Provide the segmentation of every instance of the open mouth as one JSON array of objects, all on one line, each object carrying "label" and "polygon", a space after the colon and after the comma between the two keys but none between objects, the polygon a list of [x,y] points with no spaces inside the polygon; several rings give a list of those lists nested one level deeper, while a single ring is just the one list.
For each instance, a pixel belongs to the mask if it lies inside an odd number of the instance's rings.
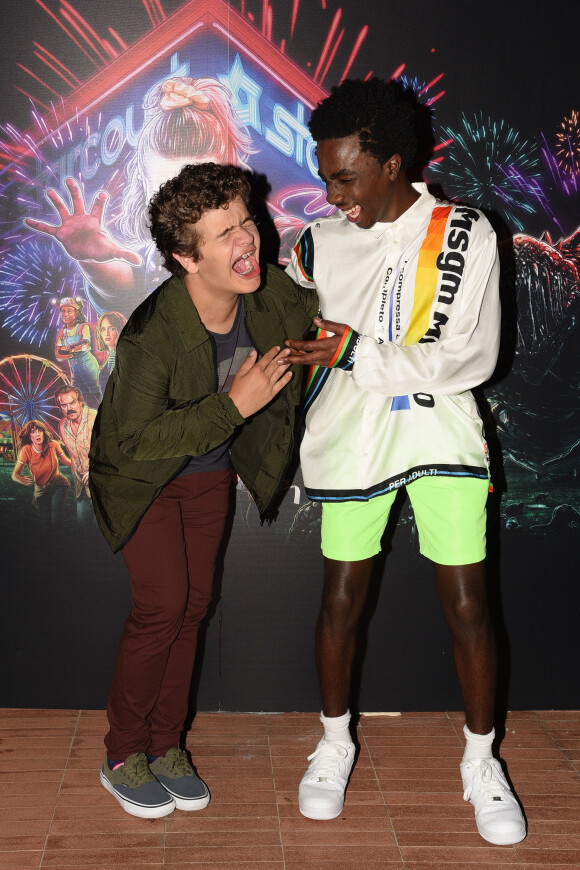
[{"label": "open mouth", "polygon": [[352,222],[356,222],[359,219],[361,211],[361,205],[356,205],[348,209],[341,209],[348,220]]},{"label": "open mouth", "polygon": [[232,267],[235,272],[243,277],[253,277],[260,273],[260,269],[259,264],[253,252],[248,252],[235,261]]}]

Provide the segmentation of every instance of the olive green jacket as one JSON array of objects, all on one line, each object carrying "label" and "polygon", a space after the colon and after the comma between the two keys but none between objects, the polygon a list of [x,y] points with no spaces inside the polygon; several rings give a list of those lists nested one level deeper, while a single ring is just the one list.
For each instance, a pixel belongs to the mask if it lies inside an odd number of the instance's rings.
[{"label": "olive green jacket", "polygon": [[[295,376],[270,404],[245,421],[226,392],[217,394],[217,370],[214,343],[202,323],[182,278],[173,277],[162,284],[133,312],[119,340],[116,351],[116,365],[110,377],[94,424],[90,454],[90,488],[97,520],[107,541],[115,553],[128,541],[144,513],[164,486],[178,474],[190,455],[203,455],[232,436],[231,462],[263,514],[275,494],[292,452],[295,412],[300,400],[301,377]],[[285,338],[302,338],[309,328],[319,305],[314,291],[301,288],[276,267],[269,267],[259,289],[245,297],[246,327],[260,355],[276,345],[283,347]]]}]

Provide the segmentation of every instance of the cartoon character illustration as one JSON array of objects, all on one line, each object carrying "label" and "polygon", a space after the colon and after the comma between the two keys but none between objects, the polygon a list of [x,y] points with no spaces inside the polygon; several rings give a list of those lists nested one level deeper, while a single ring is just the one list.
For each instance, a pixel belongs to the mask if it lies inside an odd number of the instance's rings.
[{"label": "cartoon character illustration", "polygon": [[96,357],[92,354],[91,339],[91,329],[89,324],[85,319],[83,311],[83,300],[70,297],[63,297],[55,303],[59,306],[62,325],[57,332],[55,351],[58,361],[68,361],[71,372],[71,380],[74,385],[83,390],[89,404],[96,408],[101,400],[102,396],[99,384],[99,367]]},{"label": "cartoon character illustration", "polygon": [[144,99],[145,116],[135,150],[126,165],[127,184],[122,192],[121,214],[117,222],[120,240],[116,239],[108,229],[105,214],[109,194],[103,189],[97,193],[89,210],[78,182],[68,177],[65,182],[72,203],[71,208],[53,188],[45,194],[61,221],[57,226],[33,219],[25,220],[28,226],[57,240],[71,258],[75,259],[88,282],[92,303],[101,313],[112,308],[127,313],[169,275],[159,263],[147,225],[147,203],[163,182],[175,176],[184,164],[204,162],[229,163],[248,169],[246,160],[252,152],[250,135],[245,125],[240,122],[234,110],[230,91],[213,78],[173,77],[152,88]]},{"label": "cartoon character illustration", "polygon": [[[20,447],[11,479],[23,486],[33,486],[33,505],[43,520],[55,524],[60,521],[68,489],[70,485],[68,479],[59,471],[59,462],[70,467],[71,462],[46,425],[37,419],[32,419],[24,425],[19,434],[19,443]],[[24,467],[28,467],[29,475],[23,474]]]},{"label": "cartoon character illustration", "polygon": [[59,428],[60,436],[68,451],[72,462],[72,466],[76,504],[77,523],[82,524],[94,521],[94,516],[88,482],[89,470],[89,453],[92,430],[96,416],[96,412],[85,404],[82,392],[75,386],[62,386],[55,394],[55,400],[60,408],[63,415]]},{"label": "cartoon character illustration", "polygon": [[119,336],[127,320],[120,312],[114,311],[109,311],[100,316],[97,323],[96,338],[97,350],[106,353],[106,358],[101,367],[99,373],[99,383],[103,394],[108,379],[115,365],[116,353],[116,347]]}]

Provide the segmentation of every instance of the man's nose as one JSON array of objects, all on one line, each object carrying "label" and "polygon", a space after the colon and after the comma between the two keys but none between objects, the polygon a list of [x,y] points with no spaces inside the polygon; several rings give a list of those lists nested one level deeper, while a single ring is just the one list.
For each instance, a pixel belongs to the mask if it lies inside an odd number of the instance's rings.
[{"label": "man's nose", "polygon": [[237,231],[236,241],[241,244],[245,245],[252,244],[254,240],[254,235],[253,230],[246,226],[240,226]]},{"label": "man's nose", "polygon": [[342,202],[342,197],[336,185],[331,183],[327,183],[326,188],[326,196],[327,202],[332,205],[337,206]]}]

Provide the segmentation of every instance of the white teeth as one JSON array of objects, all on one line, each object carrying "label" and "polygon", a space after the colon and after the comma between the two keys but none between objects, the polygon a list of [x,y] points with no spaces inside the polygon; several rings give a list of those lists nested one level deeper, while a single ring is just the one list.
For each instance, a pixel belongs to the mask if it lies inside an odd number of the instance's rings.
[{"label": "white teeth", "polygon": [[248,252],[242,255],[235,261],[234,266],[241,261],[247,265],[242,270],[238,270],[234,269],[238,274],[243,275],[248,274],[253,271],[254,265],[248,261],[252,257],[253,257],[255,252]]}]

